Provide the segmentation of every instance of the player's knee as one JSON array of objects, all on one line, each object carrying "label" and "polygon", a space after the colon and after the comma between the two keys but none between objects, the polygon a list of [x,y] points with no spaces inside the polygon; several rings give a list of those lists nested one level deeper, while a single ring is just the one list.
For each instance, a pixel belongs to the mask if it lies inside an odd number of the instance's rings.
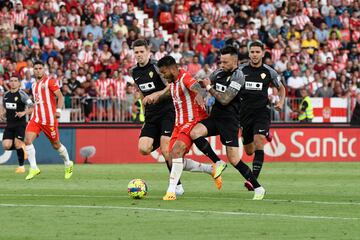
[{"label": "player's knee", "polygon": [[14,144],[16,149],[18,149],[22,148],[23,144],[24,143],[19,143],[15,142],[15,144]]},{"label": "player's knee", "polygon": [[54,142],[52,142],[52,145],[55,150],[57,150],[61,147],[61,143],[58,141]]},{"label": "player's knee", "polygon": [[262,137],[258,137],[254,139],[254,146],[255,150],[262,150],[264,147],[265,136],[260,136]]},{"label": "player's knee", "polygon": [[4,141],[2,145],[4,150],[10,150],[12,146],[12,143],[6,143]]},{"label": "player's knee", "polygon": [[253,154],[254,152],[254,146],[252,145],[247,145],[249,146],[244,146],[245,153],[249,156]]},{"label": "player's knee", "polygon": [[140,146],[139,144],[138,149],[140,153],[140,154],[145,155],[149,155],[151,153],[152,147],[141,145]]},{"label": "player's knee", "polygon": [[183,156],[185,152],[185,149],[181,146],[175,147],[175,145],[170,153],[170,155],[171,159],[178,158],[184,157]]}]

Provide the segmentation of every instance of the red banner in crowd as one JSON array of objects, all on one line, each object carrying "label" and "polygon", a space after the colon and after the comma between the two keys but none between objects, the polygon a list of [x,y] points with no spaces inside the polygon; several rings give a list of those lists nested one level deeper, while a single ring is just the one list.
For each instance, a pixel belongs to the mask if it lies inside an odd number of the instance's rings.
[{"label": "red banner in crowd", "polygon": [[[354,128],[272,128],[272,134],[274,135],[272,143],[265,143],[265,155],[266,161],[273,161],[277,162],[290,161],[360,161],[360,129]],[[94,146],[96,149],[96,154],[88,160],[92,163],[149,163],[162,162],[163,158],[159,151],[155,151],[149,156],[143,156],[139,154],[137,149],[139,129],[76,129],[76,141],[77,163],[83,163],[84,159],[79,153],[79,149],[86,146]],[[210,137],[208,139],[213,149],[222,159],[226,160],[226,149],[221,143],[218,137]],[[193,159],[204,162],[210,161],[194,146],[186,156]],[[253,157],[246,156],[243,152],[243,147],[240,145],[240,155],[247,161],[251,161]]]}]

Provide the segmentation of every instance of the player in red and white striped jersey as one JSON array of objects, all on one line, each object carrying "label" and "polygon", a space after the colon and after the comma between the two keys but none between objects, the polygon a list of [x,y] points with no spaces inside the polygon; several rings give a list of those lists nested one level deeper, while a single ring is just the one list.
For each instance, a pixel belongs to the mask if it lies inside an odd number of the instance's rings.
[{"label": "player in red and white striped jersey", "polygon": [[[65,166],[65,179],[69,179],[72,175],[73,169],[73,162],[69,160],[69,156],[66,147],[62,145],[59,138],[58,123],[57,117],[58,119],[61,114],[61,110],[63,106],[64,99],[60,89],[55,80],[45,75],[44,63],[40,62],[34,62],[34,74],[36,80],[32,86],[32,91],[34,99],[34,110],[26,129],[25,136],[26,151],[30,165],[31,166],[28,174],[25,180],[29,180],[40,174],[40,170],[37,166],[36,162],[35,149],[32,143],[42,131],[50,141],[54,149],[57,150],[60,156],[64,160]],[[56,98],[58,99],[57,104],[56,103]]]},{"label": "player in red and white striped jersey", "polygon": [[[177,67],[175,59],[170,56],[166,56],[159,60],[158,65],[160,72],[170,85],[162,91],[164,93],[159,95],[155,102],[159,101],[170,93],[172,97],[176,115],[175,126],[170,141],[169,148],[172,161],[172,167],[170,175],[170,182],[166,194],[163,198],[163,200],[176,200],[175,189],[183,170],[187,170],[204,172],[211,175],[213,172],[213,167],[209,164],[202,164],[189,159],[184,159],[185,154],[189,151],[193,142],[190,136],[190,132],[192,129],[198,122],[207,117],[207,115],[203,98],[206,93],[201,88],[200,84],[187,72],[183,69]],[[220,189],[222,183],[220,177],[214,179],[218,189]],[[147,100],[145,97],[142,103],[147,104]]]}]

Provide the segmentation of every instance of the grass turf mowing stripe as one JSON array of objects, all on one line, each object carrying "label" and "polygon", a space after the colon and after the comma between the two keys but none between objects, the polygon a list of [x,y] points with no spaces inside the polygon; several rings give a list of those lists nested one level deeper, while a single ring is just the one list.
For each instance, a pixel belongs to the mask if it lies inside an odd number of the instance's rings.
[{"label": "grass turf mowing stripe", "polygon": [[187,213],[212,214],[229,215],[250,216],[254,216],[271,217],[280,218],[278,217],[287,218],[309,219],[318,220],[342,220],[359,221],[360,218],[350,217],[344,217],[322,216],[316,216],[298,215],[282,214],[262,213],[240,212],[216,211],[193,210],[173,209],[149,208],[130,207],[110,206],[101,206],[79,205],[50,205],[38,204],[40,205],[32,204],[8,204],[4,203],[0,205],[0,207],[28,207],[51,208],[68,208],[91,209],[108,209],[131,210],[151,211],[162,212],[174,212]]},{"label": "grass turf mowing stripe", "polygon": [[[0,197],[62,197],[85,198],[129,198],[128,196],[124,196],[102,195],[76,195],[46,194],[0,194]],[[360,206],[360,202],[340,202],[318,201],[302,200],[280,199],[264,199],[261,201],[276,202],[292,203],[307,204],[312,204],[335,205],[351,205]],[[223,199],[230,200],[239,200],[238,198],[224,197],[198,197],[184,196],[184,198],[193,199],[191,198],[198,199],[204,199],[225,200]],[[147,198],[157,198],[161,199],[161,195],[157,196],[152,195],[154,196],[147,196]],[[251,199],[243,199],[246,201],[254,201]]]}]

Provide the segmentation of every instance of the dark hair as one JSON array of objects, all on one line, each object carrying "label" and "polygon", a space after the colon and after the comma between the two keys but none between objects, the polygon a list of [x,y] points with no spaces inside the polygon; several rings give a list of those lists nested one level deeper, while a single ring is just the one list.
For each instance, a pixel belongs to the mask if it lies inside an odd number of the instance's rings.
[{"label": "dark hair", "polygon": [[231,54],[229,55],[233,56],[238,56],[238,52],[237,48],[231,45],[227,45],[220,50],[221,55]]},{"label": "dark hair", "polygon": [[159,68],[164,67],[168,67],[176,65],[176,61],[175,60],[172,56],[168,55],[166,56],[165,56],[158,61],[157,65]]},{"label": "dark hair", "polygon": [[258,41],[254,41],[250,43],[249,48],[250,49],[252,47],[260,47],[263,51],[264,49],[264,44],[262,42]]},{"label": "dark hair", "polygon": [[42,61],[36,60],[38,61],[35,61],[33,65],[35,66],[36,65],[40,65],[44,66],[44,63]]},{"label": "dark hair", "polygon": [[143,46],[146,48],[148,48],[148,44],[146,40],[142,39],[137,39],[137,40],[133,42],[133,48]]}]

